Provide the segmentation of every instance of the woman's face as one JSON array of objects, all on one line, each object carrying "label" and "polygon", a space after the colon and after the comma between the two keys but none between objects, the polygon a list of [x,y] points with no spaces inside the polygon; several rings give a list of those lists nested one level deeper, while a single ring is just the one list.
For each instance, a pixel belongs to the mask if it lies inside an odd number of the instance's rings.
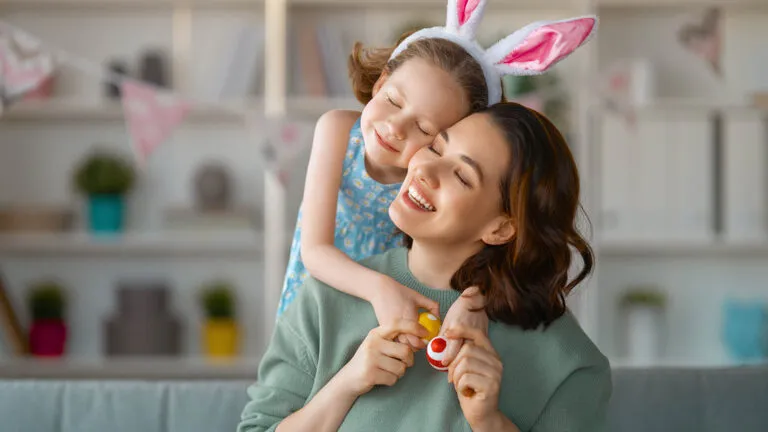
[{"label": "woman's face", "polygon": [[[397,227],[416,241],[436,242],[452,247],[463,246],[482,247],[484,243],[498,243],[497,234],[512,235],[508,216],[502,212],[500,186],[508,168],[510,159],[510,150],[502,133],[486,114],[474,114],[464,119],[437,136],[432,144],[418,151],[410,161],[407,175],[399,194],[390,207],[389,215]],[[500,228],[508,232],[499,232]]]},{"label": "woman's face", "polygon": [[470,109],[463,90],[450,74],[420,58],[413,58],[406,61],[389,76],[383,75],[376,84],[372,100],[364,107],[361,118],[361,127],[366,149],[366,157],[378,165],[406,169],[411,158],[416,152],[430,143],[438,133],[461,119]]}]

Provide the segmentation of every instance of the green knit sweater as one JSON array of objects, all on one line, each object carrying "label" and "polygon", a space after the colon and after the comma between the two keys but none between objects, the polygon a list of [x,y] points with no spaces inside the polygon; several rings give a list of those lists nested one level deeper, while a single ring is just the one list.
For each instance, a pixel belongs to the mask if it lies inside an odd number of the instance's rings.
[{"label": "green knit sweater", "polygon": [[[582,330],[572,315],[568,312],[545,330],[524,331],[517,327],[492,322],[489,329],[489,338],[500,356],[504,367],[498,408],[522,431],[547,432],[602,432],[612,386],[609,363]],[[271,341],[259,367],[259,380],[248,389],[249,400],[244,409],[238,431],[273,431],[279,422],[305,405],[351,358],[369,331],[378,325],[370,303],[308,278],[297,297],[278,321]],[[447,382],[446,374],[430,367],[422,351],[416,353],[414,366],[392,387],[378,386],[355,402],[341,426],[341,431],[470,431],[463,415],[453,386]],[[420,283],[407,268],[407,249],[394,249],[361,262],[368,267],[388,275],[418,292],[439,302],[442,317],[460,294],[451,290],[434,290]]]}]

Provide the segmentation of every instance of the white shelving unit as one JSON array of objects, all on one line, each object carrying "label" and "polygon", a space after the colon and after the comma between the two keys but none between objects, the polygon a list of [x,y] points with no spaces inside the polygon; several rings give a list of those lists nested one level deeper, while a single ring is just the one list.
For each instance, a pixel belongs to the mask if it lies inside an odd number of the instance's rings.
[{"label": "white shelving unit", "polygon": [[[576,155],[582,175],[584,208],[595,223],[595,234],[591,237],[597,256],[597,268],[573,306],[586,331],[616,363],[627,363],[615,349],[613,329],[616,324],[614,299],[621,286],[639,274],[648,276],[639,283],[658,278],[662,284],[698,283],[696,278],[686,279],[679,275],[700,265],[711,267],[725,258],[724,274],[736,274],[746,265],[759,278],[764,274],[753,268],[768,257],[768,243],[760,239],[736,242],[716,236],[700,241],[630,239],[625,241],[605,239],[600,231],[601,177],[600,132],[594,121],[603,115],[592,89],[586,84],[599,69],[601,56],[610,55],[601,50],[601,40],[637,37],[638,33],[603,33],[612,23],[625,17],[666,15],[715,6],[742,16],[768,12],[768,1],[756,0],[492,0],[484,24],[494,38],[496,29],[505,29],[537,19],[596,14],[602,18],[597,38],[565,63],[573,92],[573,119]],[[286,115],[314,118],[331,108],[359,108],[355,100],[289,96],[287,89],[289,59],[293,56],[288,47],[289,22],[297,18],[322,21],[338,19],[339,27],[360,24],[371,38],[380,42],[386,31],[418,18],[443,20],[446,0],[0,0],[0,18],[4,13],[27,18],[38,11],[96,18],[101,14],[151,17],[157,12],[171,15],[175,27],[171,32],[175,65],[189,62],[189,19],[196,14],[250,14],[263,21],[270,42],[265,53],[265,95],[256,99],[195,106],[188,120],[195,128],[219,128],[221,123],[236,124],[256,112],[269,122]],[[264,174],[262,201],[265,205],[265,230],[252,236],[183,237],[133,233],[116,242],[104,242],[79,235],[39,237],[0,236],[0,256],[52,256],[59,255],[120,257],[133,256],[175,257],[181,259],[220,256],[254,259],[264,266],[263,282],[264,288],[259,332],[263,342],[270,333],[285,266],[285,254],[263,252],[283,249],[291,235],[286,209],[287,189],[268,173]],[[39,104],[18,104],[1,119],[16,128],[55,122],[81,128],[123,121],[120,104],[66,98]],[[757,117],[767,113],[741,104],[713,102],[711,97],[661,99],[639,111],[639,117],[664,120],[682,114],[707,116],[716,113]],[[72,360],[72,370],[139,371],[152,368],[147,361],[138,368],[108,361]],[[692,352],[689,356],[677,351],[669,355],[675,364],[720,364],[727,361],[721,354]],[[678,305],[696,300],[689,285],[679,289],[668,287]],[[666,268],[666,262],[680,262],[680,274]],[[9,370],[25,369],[25,363],[14,363]],[[47,374],[35,364],[30,373]],[[690,314],[690,309],[675,309],[675,313]],[[258,352],[251,359],[258,363]],[[690,331],[700,331],[695,324]]]},{"label": "white shelving unit", "polygon": [[[123,109],[119,102],[101,101],[92,102],[64,99],[54,99],[49,101],[39,102],[23,102],[9,108],[3,116],[3,121],[18,121],[39,122],[62,121],[74,122],[111,121],[124,121]],[[237,101],[217,103],[198,103],[193,106],[190,115],[184,120],[188,122],[197,123],[225,121],[242,123],[248,114],[255,111],[264,111],[264,98],[245,101]],[[287,100],[287,112],[293,117],[317,118],[323,113],[331,109],[360,109],[360,103],[353,99],[343,98],[292,97]]]},{"label": "white shelving unit", "polygon": [[[351,14],[355,21],[370,23],[364,30],[369,37],[367,42],[380,43],[383,35],[414,19],[432,17],[439,22],[444,20],[445,0],[63,0],[0,0],[0,16],[22,17],[22,21],[35,23],[33,15],[43,10],[47,17],[60,13],[69,18],[98,19],[102,15],[114,18],[123,14],[133,20],[162,15],[170,17],[174,81],[179,83],[183,95],[190,85],[183,68],[190,63],[190,40],[195,30],[191,24],[197,15],[252,14],[264,23],[266,36],[271,42],[266,46],[264,95],[257,99],[208,104],[196,104],[186,122],[196,129],[219,128],[224,124],[235,125],[251,115],[263,115],[268,123],[287,114],[292,117],[315,118],[331,108],[359,108],[359,103],[348,98],[319,98],[288,95],[288,22],[297,17],[314,20],[339,19],[339,26],[350,25],[341,14]],[[263,173],[264,231],[247,236],[231,235],[190,236],[161,233],[129,233],[118,239],[97,239],[84,234],[49,235],[45,236],[21,235],[0,236],[0,256],[20,260],[30,257],[98,258],[103,260],[138,259],[195,259],[196,264],[208,257],[223,258],[250,259],[263,265],[263,297],[261,301],[259,338],[264,344],[270,335],[285,268],[285,254],[271,252],[284,249],[292,227],[286,217],[286,188],[269,173]],[[5,113],[2,120],[14,130],[56,123],[66,128],[99,129],[124,120],[120,103],[95,101],[87,98],[63,97],[40,103],[19,103]],[[555,0],[492,1],[483,27],[508,31],[536,19],[582,15],[592,11],[587,1]],[[159,376],[177,372],[152,361],[124,362],[102,359],[82,358],[73,353],[71,360],[64,360],[58,373],[56,363],[11,362],[0,366],[0,373],[27,373],[31,375],[107,373],[112,374],[154,373]],[[205,363],[192,357],[187,363],[195,364],[188,371],[212,371]],[[573,65],[581,64],[580,73],[588,73],[589,64],[574,55]],[[248,368],[258,363],[259,349],[250,352]]]}]

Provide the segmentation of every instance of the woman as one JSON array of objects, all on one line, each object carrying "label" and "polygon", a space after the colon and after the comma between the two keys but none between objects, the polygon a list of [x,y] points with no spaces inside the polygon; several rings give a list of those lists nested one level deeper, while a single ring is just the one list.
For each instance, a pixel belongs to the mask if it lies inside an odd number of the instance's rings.
[{"label": "woman", "polygon": [[[260,366],[259,381],[248,389],[251,400],[246,406],[238,430],[465,431],[601,431],[611,391],[610,364],[579,327],[565,305],[565,295],[592,271],[592,251],[574,227],[578,207],[579,179],[573,159],[560,133],[545,117],[518,104],[498,104],[461,121],[412,158],[400,194],[390,207],[391,220],[409,237],[408,248],[395,249],[362,262],[368,267],[388,275],[419,293],[438,302],[443,315],[466,287],[478,286],[485,299],[484,309],[491,319],[487,334],[462,328],[449,329],[446,336],[468,340],[445,374],[430,367],[422,351],[415,354],[407,346],[393,340],[401,334],[425,337],[425,330],[415,322],[403,321],[388,327],[379,327],[370,304],[310,279],[293,305],[278,322],[270,344]],[[568,279],[573,247],[582,256],[583,268],[573,280]]]}]

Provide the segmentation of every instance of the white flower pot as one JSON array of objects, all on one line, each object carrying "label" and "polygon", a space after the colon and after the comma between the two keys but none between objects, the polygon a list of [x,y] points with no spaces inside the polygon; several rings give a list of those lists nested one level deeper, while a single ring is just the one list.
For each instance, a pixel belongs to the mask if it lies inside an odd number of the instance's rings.
[{"label": "white flower pot", "polygon": [[661,357],[662,313],[662,309],[655,307],[643,305],[629,306],[626,310],[626,340],[627,356],[631,361],[645,364],[651,363]]}]

